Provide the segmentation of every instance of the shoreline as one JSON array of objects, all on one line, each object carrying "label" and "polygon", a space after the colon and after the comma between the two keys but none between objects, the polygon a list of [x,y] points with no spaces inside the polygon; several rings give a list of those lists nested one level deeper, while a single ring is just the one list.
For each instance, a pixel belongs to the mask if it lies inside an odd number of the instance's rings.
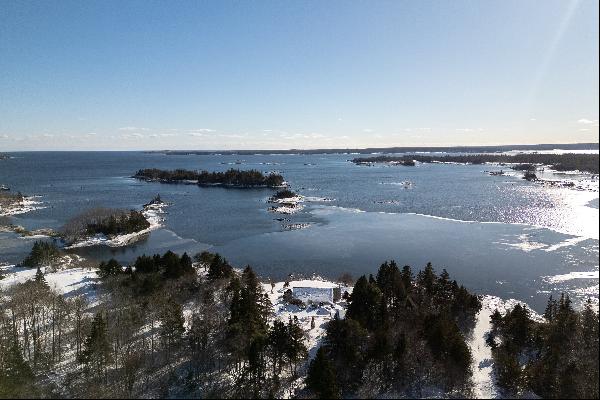
[{"label": "shoreline", "polygon": [[37,210],[47,208],[44,206],[37,206],[44,203],[43,202],[35,200],[34,199],[43,197],[38,195],[34,195],[32,196],[23,196],[22,200],[16,201],[12,203],[6,207],[0,208],[0,217],[8,217],[22,214]]},{"label": "shoreline", "polygon": [[158,203],[145,204],[141,212],[150,224],[148,228],[133,233],[117,235],[113,237],[109,237],[103,234],[99,234],[79,240],[74,243],[64,246],[65,250],[100,245],[104,245],[110,247],[123,247],[133,243],[139,240],[145,235],[153,231],[162,227],[164,219],[162,216],[165,212],[164,210],[168,205],[167,203],[162,202]]}]

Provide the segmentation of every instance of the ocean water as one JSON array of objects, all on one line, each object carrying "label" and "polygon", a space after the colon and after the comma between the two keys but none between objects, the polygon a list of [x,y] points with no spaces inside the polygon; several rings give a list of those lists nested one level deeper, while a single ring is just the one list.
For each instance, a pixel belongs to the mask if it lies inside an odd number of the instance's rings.
[{"label": "ocean water", "polygon": [[[389,166],[357,166],[348,161],[353,155],[198,155],[180,156],[135,152],[30,152],[11,154],[12,158],[0,161],[0,183],[29,195],[36,195],[43,208],[5,220],[31,229],[44,228],[59,229],[71,218],[92,207],[139,208],[158,194],[171,204],[166,210],[164,226],[133,245],[118,249],[99,246],[73,251],[98,260],[114,257],[123,262],[129,262],[139,255],[171,250],[194,253],[206,249],[220,252],[238,267],[249,264],[264,277],[282,278],[292,274],[315,274],[335,278],[345,271],[357,276],[375,272],[382,261],[394,259],[401,265],[408,264],[416,271],[431,261],[439,272],[443,268],[471,290],[525,301],[538,310],[542,310],[549,295],[566,291],[579,302],[589,297],[598,303],[598,178],[585,175],[544,173],[544,179],[573,179],[589,188],[585,191],[547,187],[511,176],[491,176],[485,171],[500,170],[496,165],[419,164],[415,167]],[[204,188],[193,185],[170,185],[137,181],[131,177],[139,168],[183,169],[225,170],[231,168],[282,172],[292,189],[307,197],[303,211],[293,215],[280,215],[269,212],[266,200],[274,191],[270,189],[250,189]],[[27,254],[34,240],[0,232],[0,262],[18,262]],[[308,224],[306,229],[290,230],[285,228],[291,224]]]}]

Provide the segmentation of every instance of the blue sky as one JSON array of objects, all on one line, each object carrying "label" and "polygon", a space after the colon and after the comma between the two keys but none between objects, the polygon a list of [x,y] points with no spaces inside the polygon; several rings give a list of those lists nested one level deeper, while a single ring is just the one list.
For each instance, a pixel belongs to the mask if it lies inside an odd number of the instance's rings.
[{"label": "blue sky", "polygon": [[545,143],[598,141],[599,81],[598,0],[503,1],[175,1],[96,1],[3,1],[0,6],[0,150],[91,149],[284,149],[290,148]]}]

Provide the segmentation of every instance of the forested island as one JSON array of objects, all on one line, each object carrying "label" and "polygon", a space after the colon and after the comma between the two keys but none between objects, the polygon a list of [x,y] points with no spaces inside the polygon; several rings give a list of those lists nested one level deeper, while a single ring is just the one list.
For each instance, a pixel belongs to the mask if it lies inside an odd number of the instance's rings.
[{"label": "forested island", "polygon": [[167,204],[161,200],[158,194],[153,200],[143,206],[142,211],[98,207],[87,210],[71,218],[60,230],[58,234],[65,243],[67,248],[88,246],[102,244],[114,247],[124,246],[138,240],[144,235],[154,229],[160,227],[162,219],[160,215]]},{"label": "forested island", "polygon": [[271,187],[275,188],[284,186],[285,182],[284,177],[276,173],[264,174],[257,170],[241,170],[233,168],[223,172],[194,171],[181,169],[171,170],[149,169],[140,169],[133,177],[140,180],[168,183],[187,183],[196,184],[202,186],[221,186],[242,188],[261,187]]},{"label": "forested island", "polygon": [[[22,265],[31,269],[8,271],[0,284],[0,397],[121,397],[280,398],[465,397],[471,396],[473,355],[468,342],[483,300],[450,278],[445,269],[438,275],[431,264],[415,274],[410,266],[399,267],[394,261],[382,263],[376,274],[355,279],[346,274],[333,284],[318,280],[263,282],[249,266],[237,270],[218,254],[203,252],[192,257],[171,252],[139,257],[128,266],[111,259],[92,269],[77,266],[44,268],[48,259],[55,264],[59,253],[52,245],[37,244]],[[557,302],[551,299],[544,317],[535,319],[527,308],[518,304],[504,313],[492,314],[492,331],[486,341],[492,349],[496,383],[504,396],[521,396],[527,393],[544,397],[598,397],[598,314],[588,306],[575,312],[566,296]],[[298,299],[296,289],[308,285],[318,294],[333,292],[331,298]],[[95,282],[82,294],[62,294],[78,282]]]},{"label": "forested island", "polygon": [[599,154],[532,154],[525,153],[516,155],[494,154],[441,155],[439,156],[429,155],[410,155],[396,156],[384,155],[372,157],[356,158],[350,160],[354,163],[360,165],[369,165],[375,163],[384,163],[408,165],[415,161],[423,163],[453,163],[476,164],[493,163],[504,164],[508,163],[525,164],[533,164],[546,165],[557,171],[572,171],[577,170],[597,174],[599,173]]}]

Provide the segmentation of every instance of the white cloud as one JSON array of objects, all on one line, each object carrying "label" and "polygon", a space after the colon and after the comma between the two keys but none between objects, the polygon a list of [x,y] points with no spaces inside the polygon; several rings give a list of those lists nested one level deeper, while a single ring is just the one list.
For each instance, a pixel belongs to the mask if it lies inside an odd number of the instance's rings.
[{"label": "white cloud", "polygon": [[368,133],[374,132],[373,131],[373,130],[374,129],[367,128],[363,129],[363,132]]},{"label": "white cloud", "polygon": [[96,132],[89,132],[85,135],[93,136],[97,134]]},{"label": "white cloud", "polygon": [[576,121],[580,124],[590,125],[594,126],[598,126],[598,119],[592,120],[584,118],[583,118]]},{"label": "white cloud", "polygon": [[125,127],[121,127],[117,129],[120,131],[148,131],[149,129],[147,128],[131,126],[127,126]]},{"label": "white cloud", "polygon": [[205,133],[215,132],[216,130],[208,128],[200,128],[198,129],[193,129],[189,131],[192,132],[207,132]]},{"label": "white cloud", "polygon": [[139,138],[143,138],[144,136],[144,135],[140,133],[134,132],[135,133],[128,134],[123,136],[123,138],[128,139]]}]

